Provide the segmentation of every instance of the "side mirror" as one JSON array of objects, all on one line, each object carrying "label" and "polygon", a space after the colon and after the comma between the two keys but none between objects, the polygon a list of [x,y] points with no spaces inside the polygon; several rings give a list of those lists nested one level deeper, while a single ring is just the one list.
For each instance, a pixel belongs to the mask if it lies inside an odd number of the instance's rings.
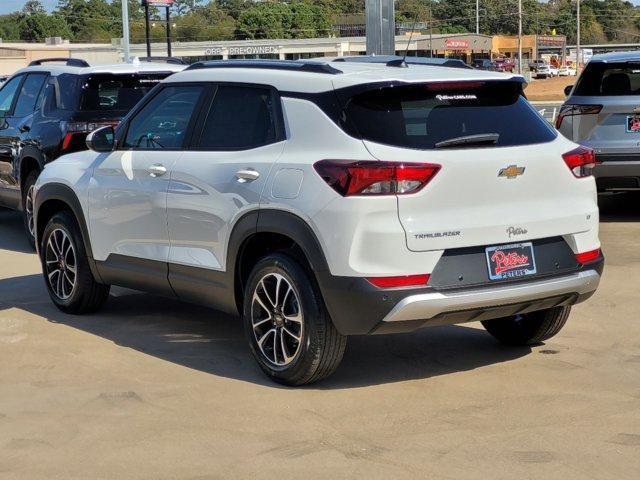
[{"label": "side mirror", "polygon": [[115,137],[114,128],[111,126],[106,126],[95,130],[88,134],[86,140],[86,144],[89,149],[98,152],[110,152],[114,149],[115,141]]},{"label": "side mirror", "polygon": [[564,92],[565,96],[569,96],[573,87],[573,85],[568,85],[564,88]]}]

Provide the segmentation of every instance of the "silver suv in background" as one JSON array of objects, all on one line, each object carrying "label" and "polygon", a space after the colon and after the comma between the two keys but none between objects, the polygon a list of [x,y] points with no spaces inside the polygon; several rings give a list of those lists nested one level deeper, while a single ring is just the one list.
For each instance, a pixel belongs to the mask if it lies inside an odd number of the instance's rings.
[{"label": "silver suv in background", "polygon": [[560,111],[556,121],[556,126],[563,135],[574,142],[593,148],[600,163],[594,170],[599,191],[627,191],[640,189],[640,52],[616,52],[594,56],[587,65],[574,86],[569,86],[564,90],[568,96]]}]

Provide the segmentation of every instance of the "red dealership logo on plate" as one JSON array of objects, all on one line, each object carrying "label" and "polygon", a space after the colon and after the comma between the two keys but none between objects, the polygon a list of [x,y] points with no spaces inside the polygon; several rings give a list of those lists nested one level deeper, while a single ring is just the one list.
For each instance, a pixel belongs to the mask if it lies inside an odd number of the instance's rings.
[{"label": "red dealership logo on plate", "polygon": [[628,128],[630,132],[640,132],[640,117],[636,116],[629,118],[629,124]]},{"label": "red dealership logo on plate", "polygon": [[512,252],[506,253],[501,250],[496,250],[491,256],[491,261],[495,262],[495,273],[498,274],[518,268],[521,268],[529,266],[529,257],[526,255],[521,255],[516,252]]}]

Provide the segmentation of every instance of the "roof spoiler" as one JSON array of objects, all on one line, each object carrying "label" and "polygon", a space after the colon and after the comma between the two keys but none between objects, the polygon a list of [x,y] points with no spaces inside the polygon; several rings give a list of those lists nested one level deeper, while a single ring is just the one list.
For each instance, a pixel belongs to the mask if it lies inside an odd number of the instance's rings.
[{"label": "roof spoiler", "polygon": [[80,67],[82,68],[91,66],[84,60],[75,58],[47,58],[31,61],[28,66],[39,66],[44,63],[57,62],[64,62],[67,66]]}]

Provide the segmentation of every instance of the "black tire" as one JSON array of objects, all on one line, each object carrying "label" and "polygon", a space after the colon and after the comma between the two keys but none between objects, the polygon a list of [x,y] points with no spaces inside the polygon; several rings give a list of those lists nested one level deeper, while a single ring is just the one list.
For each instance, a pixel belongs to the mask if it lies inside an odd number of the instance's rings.
[{"label": "black tire", "polygon": [[35,239],[33,225],[33,205],[32,198],[29,198],[31,190],[39,175],[38,171],[32,170],[27,176],[21,188],[22,202],[22,213],[24,226],[28,242],[35,251]]},{"label": "black tire", "polygon": [[[313,275],[292,257],[284,253],[275,253],[262,258],[254,267],[248,279],[243,302],[243,319],[252,354],[264,372],[276,382],[288,385],[295,386],[316,382],[332,374],[337,368],[343,356],[346,345],[346,338],[337,331],[326,309]],[[255,292],[269,308],[261,307],[260,301],[253,300]],[[275,331],[266,340],[262,337],[270,330]],[[276,285],[280,285],[280,294],[273,293]],[[271,295],[264,296],[267,288],[271,290]],[[262,340],[264,347],[260,346],[258,340]],[[294,335],[286,335],[290,329]],[[299,319],[292,323],[291,318]],[[294,340],[298,334],[299,341]]]},{"label": "black tire", "polygon": [[[54,304],[63,312],[73,314],[80,314],[93,312],[99,310],[105,303],[108,298],[110,286],[97,283],[92,275],[83,241],[76,220],[70,212],[64,211],[55,214],[48,222],[43,232],[40,253],[44,279],[50,296]],[[64,272],[67,276],[61,279],[65,284],[59,283]],[[73,285],[69,287],[72,277],[74,280]],[[59,258],[63,258],[63,264],[59,263]],[[54,273],[57,267],[60,273]],[[65,252],[61,256],[60,249]],[[61,248],[54,247],[61,244]],[[72,275],[74,268],[76,272]]]},{"label": "black tire", "polygon": [[485,329],[500,342],[507,345],[520,346],[538,344],[556,335],[562,328],[565,324],[569,316],[571,309],[570,305],[563,307],[556,307],[506,318],[484,321],[482,323]]}]

